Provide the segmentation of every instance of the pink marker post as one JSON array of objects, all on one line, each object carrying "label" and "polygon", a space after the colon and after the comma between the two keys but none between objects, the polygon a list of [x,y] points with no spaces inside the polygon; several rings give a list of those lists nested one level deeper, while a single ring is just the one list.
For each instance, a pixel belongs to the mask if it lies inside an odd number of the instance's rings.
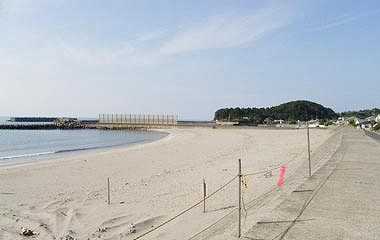
[{"label": "pink marker post", "polygon": [[281,166],[280,171],[279,178],[277,182],[278,187],[282,187],[284,185],[285,181],[285,177],[286,169],[287,169],[286,165],[282,165],[284,166]]}]

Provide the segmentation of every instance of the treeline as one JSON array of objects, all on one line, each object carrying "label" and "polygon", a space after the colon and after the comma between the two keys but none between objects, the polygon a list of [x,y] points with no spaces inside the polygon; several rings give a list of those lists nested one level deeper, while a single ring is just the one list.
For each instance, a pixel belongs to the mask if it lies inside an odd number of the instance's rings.
[{"label": "treeline", "polygon": [[243,122],[249,124],[261,124],[269,121],[278,120],[283,120],[288,122],[305,121],[313,119],[322,119],[327,120],[334,119],[338,118],[338,114],[331,109],[316,103],[308,101],[294,101],[286,103],[277,106],[265,108],[225,108],[217,110],[214,117],[214,120],[225,121],[236,121]]},{"label": "treeline", "polygon": [[356,111],[352,111],[342,112],[340,115],[343,117],[347,117],[345,118],[352,117],[357,117],[362,119],[367,118],[371,116],[376,116],[380,114],[380,109],[376,108],[374,108],[369,110],[369,109]]}]

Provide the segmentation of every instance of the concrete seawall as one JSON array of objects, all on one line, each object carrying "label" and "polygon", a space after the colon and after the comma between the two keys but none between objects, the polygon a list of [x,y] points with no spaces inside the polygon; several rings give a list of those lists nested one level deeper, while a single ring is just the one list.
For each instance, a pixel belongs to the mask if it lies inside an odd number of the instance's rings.
[{"label": "concrete seawall", "polygon": [[366,132],[349,128],[343,129],[342,144],[330,160],[292,193],[263,219],[251,227],[243,236],[248,239],[357,239],[377,239],[380,234],[380,184],[377,180],[380,167],[378,156],[380,156],[380,144],[371,137],[367,136]]}]

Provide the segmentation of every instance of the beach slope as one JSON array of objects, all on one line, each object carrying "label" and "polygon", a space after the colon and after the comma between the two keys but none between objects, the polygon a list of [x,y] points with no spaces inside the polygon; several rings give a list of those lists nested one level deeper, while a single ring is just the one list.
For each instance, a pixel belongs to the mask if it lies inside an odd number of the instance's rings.
[{"label": "beach slope", "polygon": [[[20,234],[22,228],[30,229],[38,235],[36,239],[133,239],[162,223],[203,198],[202,183],[204,178],[207,184],[207,192],[210,193],[237,175],[239,158],[242,158],[243,173],[253,173],[273,169],[264,173],[245,178],[244,197],[246,201],[262,197],[268,190],[275,189],[271,203],[275,205],[276,194],[286,194],[286,189],[276,188],[278,173],[278,167],[283,165],[287,168],[285,184],[292,188],[303,182],[308,172],[305,164],[307,159],[306,130],[246,129],[229,129],[189,128],[167,130],[170,134],[159,141],[120,149],[113,149],[95,153],[87,153],[23,166],[5,167],[0,169],[0,239],[25,239]],[[187,239],[224,216],[230,211],[235,211],[237,204],[237,179],[233,181],[207,201],[205,214],[202,204],[141,239]],[[331,146],[325,142],[337,134],[335,130],[324,130],[312,129],[311,134],[311,149],[315,160],[313,167],[317,168],[329,155]],[[233,219],[220,230],[210,234],[209,238],[222,239],[230,239],[236,235],[236,221]],[[107,178],[110,178],[110,196],[111,204],[107,205]]]}]

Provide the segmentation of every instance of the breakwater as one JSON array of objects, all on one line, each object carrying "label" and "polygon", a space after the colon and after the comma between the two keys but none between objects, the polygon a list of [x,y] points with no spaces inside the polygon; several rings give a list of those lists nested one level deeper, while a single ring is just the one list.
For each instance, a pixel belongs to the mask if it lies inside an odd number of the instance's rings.
[{"label": "breakwater", "polygon": [[51,124],[6,124],[0,125],[0,129],[15,130],[47,130],[66,129],[83,129],[96,128],[87,125],[83,125],[81,124],[73,126],[67,125],[58,125],[53,123]]},{"label": "breakwater", "polygon": [[97,123],[97,120],[79,120],[76,118],[70,118],[62,117],[58,118],[54,117],[12,117],[10,118],[4,118],[0,119],[0,129],[6,129],[13,130],[11,129],[20,130],[43,130],[66,129],[82,129],[95,128],[93,125]]},{"label": "breakwater", "polygon": [[37,122],[39,123],[43,122],[44,123],[49,122],[53,122],[59,119],[56,117],[13,117],[8,120],[10,122],[23,122],[32,123],[30,122],[37,123]]},{"label": "breakwater", "polygon": [[18,130],[16,129],[25,130],[33,130],[50,129],[57,129],[57,126],[54,124],[2,124],[1,126],[0,124],[0,129],[7,129],[11,130],[13,129]]},{"label": "breakwater", "polygon": [[73,118],[57,118],[35,117],[14,117],[0,123],[0,129],[38,130],[71,129],[93,129],[116,130],[145,130],[161,128],[186,127],[216,127],[215,121],[188,121],[178,120],[178,115],[138,114],[100,114],[98,119],[88,120]]}]

